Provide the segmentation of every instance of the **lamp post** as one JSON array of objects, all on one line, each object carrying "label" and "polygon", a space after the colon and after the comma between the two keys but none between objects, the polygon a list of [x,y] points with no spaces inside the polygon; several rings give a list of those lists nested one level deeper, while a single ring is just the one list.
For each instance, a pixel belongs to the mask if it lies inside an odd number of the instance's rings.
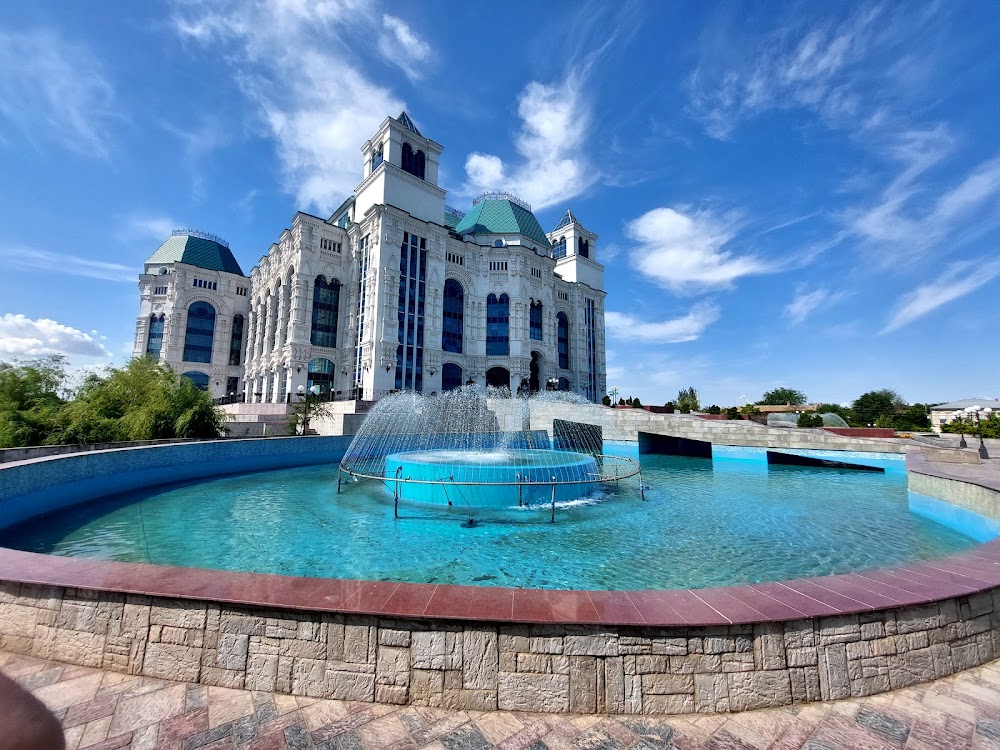
[{"label": "lamp post", "polygon": [[958,421],[960,429],[960,437],[959,448],[967,448],[968,446],[964,435],[965,425],[964,421],[965,413],[961,410],[957,410],[952,413],[952,417]]},{"label": "lamp post", "polygon": [[993,410],[989,407],[982,407],[976,405],[965,408],[965,413],[969,415],[970,419],[974,416],[976,428],[979,434],[980,445],[979,446],[979,454],[981,459],[988,459],[989,455],[984,443],[981,421],[982,416],[989,417]]},{"label": "lamp post", "polygon": [[619,390],[617,386],[613,386],[608,392],[611,402],[611,406],[613,407],[617,405]]}]

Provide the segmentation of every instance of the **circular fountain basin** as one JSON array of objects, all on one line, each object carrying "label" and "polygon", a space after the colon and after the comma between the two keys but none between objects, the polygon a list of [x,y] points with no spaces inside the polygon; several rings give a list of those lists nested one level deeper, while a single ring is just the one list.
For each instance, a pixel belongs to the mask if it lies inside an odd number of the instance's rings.
[{"label": "circular fountain basin", "polygon": [[386,482],[391,490],[398,484],[399,498],[405,501],[462,507],[507,507],[522,504],[534,505],[552,500],[554,486],[556,502],[566,502],[585,496],[596,488],[596,482],[589,481],[600,474],[593,456],[569,451],[512,449],[492,451],[438,450],[411,451],[392,454],[386,457],[385,476],[388,480],[400,479],[411,481]]}]

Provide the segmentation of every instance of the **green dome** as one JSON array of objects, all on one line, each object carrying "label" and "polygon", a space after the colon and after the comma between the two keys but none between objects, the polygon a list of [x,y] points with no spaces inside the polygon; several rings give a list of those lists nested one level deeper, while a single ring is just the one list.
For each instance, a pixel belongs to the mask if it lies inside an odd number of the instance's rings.
[{"label": "green dome", "polygon": [[479,199],[457,225],[455,231],[458,235],[503,234],[520,234],[536,242],[543,247],[550,248],[551,244],[536,218],[529,207],[511,196],[505,197],[486,197]]},{"label": "green dome", "polygon": [[245,276],[226,242],[220,238],[208,234],[186,230],[175,230],[172,234],[154,253],[145,263],[149,264],[179,262],[210,270],[219,271]]}]

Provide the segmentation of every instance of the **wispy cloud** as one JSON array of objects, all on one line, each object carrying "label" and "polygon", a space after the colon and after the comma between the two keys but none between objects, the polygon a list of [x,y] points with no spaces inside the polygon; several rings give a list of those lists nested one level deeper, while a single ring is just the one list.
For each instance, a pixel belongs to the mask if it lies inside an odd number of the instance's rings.
[{"label": "wispy cloud", "polygon": [[744,122],[769,110],[799,108],[813,112],[831,127],[859,130],[872,129],[886,124],[906,88],[898,62],[911,60],[922,30],[932,22],[943,4],[937,3],[914,12],[906,5],[891,9],[884,4],[857,5],[848,17],[803,21],[801,15],[787,20],[755,39],[729,32],[707,37],[702,61],[689,78],[690,112],[702,122],[709,136],[726,140]]},{"label": "wispy cloud", "polygon": [[952,148],[952,139],[941,126],[932,130],[903,133],[890,152],[901,165],[901,171],[884,190],[873,205],[847,212],[845,216],[848,230],[867,247],[880,250],[877,256],[885,266],[915,260],[946,241],[952,248],[996,226],[996,216],[978,215],[987,210],[991,215],[1000,200],[1000,156],[978,163],[957,184],[943,187],[924,177],[925,173],[944,159]]},{"label": "wispy cloud", "polygon": [[990,283],[1000,275],[1000,261],[985,262],[961,261],[952,264],[941,276],[914,289],[902,297],[881,333],[891,333],[925,316],[940,307],[963,297]]},{"label": "wispy cloud", "polygon": [[796,290],[794,298],[784,309],[784,315],[793,326],[802,323],[811,315],[818,310],[830,307],[840,301],[845,295],[840,292],[832,292],[828,289],[823,287],[809,290],[805,285],[799,285]]},{"label": "wispy cloud", "polygon": [[[85,156],[106,157],[110,149],[110,128],[116,118],[114,89],[101,64],[89,49],[47,30],[19,32],[0,30],[0,127],[5,123],[37,146],[42,140],[57,142],[67,149]],[[10,142],[0,136],[0,143]]]},{"label": "wispy cloud", "polygon": [[528,83],[519,97],[518,109],[521,125],[515,139],[515,147],[522,160],[512,167],[496,155],[474,152],[468,155],[465,166],[467,181],[464,191],[469,194],[485,190],[510,189],[529,202],[536,210],[557,204],[582,193],[599,179],[599,171],[590,167],[582,152],[590,122],[590,108],[583,95],[584,80],[577,74],[572,74],[557,84]]},{"label": "wispy cloud", "polygon": [[111,358],[111,354],[102,343],[102,337],[95,331],[88,333],[46,318],[31,319],[22,314],[7,313],[0,317],[0,357],[10,358],[33,357],[55,354],[76,355],[87,357]]},{"label": "wispy cloud", "polygon": [[626,226],[626,235],[639,244],[630,255],[633,265],[645,276],[677,293],[695,293],[709,289],[730,287],[739,278],[782,270],[786,266],[752,254],[741,255],[729,246],[736,236],[737,220],[733,217],[717,216],[707,210],[694,210],[682,206],[674,208],[659,208],[651,210]]},{"label": "wispy cloud", "polygon": [[0,256],[6,269],[29,271],[43,271],[85,277],[107,281],[136,283],[139,271],[134,267],[94,260],[74,255],[52,252],[24,247],[0,247]]},{"label": "wispy cloud", "polygon": [[181,224],[168,216],[151,214],[135,214],[123,218],[116,234],[117,238],[124,243],[137,240],[155,240],[162,241],[169,237],[172,230],[180,228]]},{"label": "wispy cloud", "polygon": [[386,14],[382,18],[383,29],[378,41],[378,49],[385,60],[399,67],[411,81],[418,81],[423,76],[423,69],[432,57],[432,47],[417,35],[406,22],[397,17]]},{"label": "wispy cloud", "polygon": [[217,115],[207,114],[199,118],[196,124],[185,124],[184,126],[168,123],[163,124],[164,129],[171,135],[180,141],[183,151],[183,164],[188,173],[193,197],[198,202],[204,198],[205,182],[208,160],[213,152],[228,145],[230,141],[230,130]]},{"label": "wispy cloud", "polygon": [[707,327],[716,321],[720,315],[720,307],[709,301],[702,301],[693,306],[687,314],[677,318],[653,322],[645,322],[630,314],[608,311],[605,315],[605,322],[612,335],[628,341],[638,341],[656,343],[679,343],[693,341],[699,338]]},{"label": "wispy cloud", "polygon": [[180,37],[201,44],[222,45],[232,65],[235,80],[254,105],[268,133],[275,141],[285,185],[303,206],[330,211],[356,186],[360,164],[358,148],[389,114],[395,115],[405,108],[403,101],[388,89],[373,82],[353,61],[361,46],[382,24],[383,14],[366,0],[314,3],[256,0],[247,4],[238,0],[209,0],[196,4],[178,4],[173,24]]}]

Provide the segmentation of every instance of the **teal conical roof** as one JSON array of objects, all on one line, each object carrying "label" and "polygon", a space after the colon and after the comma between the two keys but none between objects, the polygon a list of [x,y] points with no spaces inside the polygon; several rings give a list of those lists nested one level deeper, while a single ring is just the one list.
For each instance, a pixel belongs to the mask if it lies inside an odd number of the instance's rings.
[{"label": "teal conical roof", "polygon": [[160,246],[146,262],[151,263],[161,263],[180,262],[209,270],[220,271],[245,276],[242,270],[225,241],[206,234],[177,230]]},{"label": "teal conical roof", "polygon": [[534,214],[529,209],[510,199],[504,198],[486,198],[475,204],[456,226],[455,231],[458,235],[473,234],[520,234],[537,242],[546,249],[552,247]]}]

